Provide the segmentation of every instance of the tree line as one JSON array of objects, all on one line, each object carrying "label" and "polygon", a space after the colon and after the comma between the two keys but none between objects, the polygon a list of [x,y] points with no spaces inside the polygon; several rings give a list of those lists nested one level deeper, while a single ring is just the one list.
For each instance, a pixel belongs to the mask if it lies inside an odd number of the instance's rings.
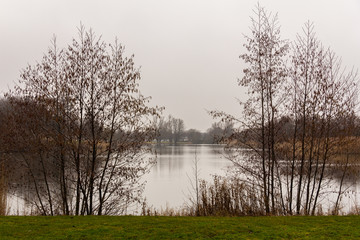
[{"label": "tree line", "polygon": [[224,123],[218,122],[213,123],[211,127],[205,132],[200,131],[192,128],[185,131],[185,125],[183,120],[170,115],[167,117],[162,116],[154,118],[154,126],[157,131],[157,135],[155,139],[157,144],[171,144],[175,145],[180,143],[201,144],[217,144],[221,143],[233,133],[233,124],[228,122]]}]

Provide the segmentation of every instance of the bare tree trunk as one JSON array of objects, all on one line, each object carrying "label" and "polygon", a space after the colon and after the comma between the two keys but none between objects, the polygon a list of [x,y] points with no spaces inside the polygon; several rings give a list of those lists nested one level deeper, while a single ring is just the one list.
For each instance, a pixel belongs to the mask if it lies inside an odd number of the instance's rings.
[{"label": "bare tree trunk", "polygon": [[27,159],[25,155],[21,153],[22,156],[27,166],[27,170],[28,170],[31,177],[32,178],[35,189],[35,192],[40,204],[41,208],[39,207],[38,206],[39,212],[40,210],[45,217],[47,214],[47,212],[43,203],[42,198],[40,195],[40,193],[37,181],[34,175],[28,160]]},{"label": "bare tree trunk", "polygon": [[42,168],[42,172],[43,174],[44,180],[46,187],[48,198],[49,205],[50,209],[50,213],[52,217],[54,214],[53,209],[52,198],[51,194],[47,177],[47,173],[46,168],[44,162],[44,158],[43,160],[42,154],[43,153],[39,152],[40,160]]},{"label": "bare tree trunk", "polygon": [[265,140],[265,127],[264,101],[264,91],[262,88],[261,97],[261,102],[262,108],[261,106],[262,111],[261,120],[261,135],[262,141],[261,139],[262,147],[262,168],[263,180],[264,200],[266,211],[267,216],[270,212],[269,201],[268,189],[267,184],[267,180],[266,161]]},{"label": "bare tree trunk", "polygon": [[309,206],[311,202],[310,195],[310,189],[312,172],[313,156],[314,143],[315,133],[315,113],[312,114],[314,114],[313,116],[311,130],[311,135],[309,153],[308,165],[307,176],[306,197],[306,199],[304,213],[307,215],[311,214],[310,213],[310,206]]},{"label": "bare tree trunk", "polygon": [[294,132],[292,142],[292,151],[291,170],[290,184],[289,195],[289,200],[288,198],[289,204],[289,208],[288,210],[290,215],[294,214],[293,213],[292,207],[293,199],[294,178],[295,172],[295,166],[296,158],[297,158],[296,154],[297,146],[296,148],[297,134],[298,123],[297,114],[297,84],[295,80],[294,83],[294,107]]},{"label": "bare tree trunk", "polygon": [[321,169],[320,176],[317,188],[316,193],[314,200],[312,211],[311,215],[315,215],[316,206],[319,195],[322,188],[321,186],[323,178],[324,178],[324,174],[328,155],[329,145],[329,140],[330,139],[326,138],[325,143],[325,150],[323,158],[323,161]]},{"label": "bare tree trunk", "polygon": [[346,161],[343,173],[341,179],[338,194],[334,208],[334,212],[333,213],[334,215],[338,215],[339,211],[339,207],[341,199],[342,194],[343,194],[342,190],[344,179],[346,175],[349,161],[349,154],[347,151],[346,157]]},{"label": "bare tree trunk", "polygon": [[65,161],[65,157],[62,148],[61,151],[60,155],[61,167],[61,175],[62,193],[62,198],[63,202],[64,212],[65,215],[69,215],[70,214],[68,202],[68,193],[66,177]]},{"label": "bare tree trunk", "polygon": [[303,113],[302,111],[303,117],[302,131],[301,144],[301,159],[299,175],[298,189],[297,193],[296,210],[296,214],[298,215],[300,214],[301,202],[301,191],[302,183],[303,171],[305,160],[305,142],[306,124],[306,110],[305,106],[306,100],[306,96],[305,94],[303,109]]},{"label": "bare tree trunk", "polygon": [[79,110],[80,114],[79,125],[77,140],[77,148],[75,156],[76,179],[76,192],[75,211],[75,215],[79,215],[80,211],[80,206],[81,186],[81,165],[80,156],[82,145],[83,124],[83,78],[81,77],[79,96]]}]

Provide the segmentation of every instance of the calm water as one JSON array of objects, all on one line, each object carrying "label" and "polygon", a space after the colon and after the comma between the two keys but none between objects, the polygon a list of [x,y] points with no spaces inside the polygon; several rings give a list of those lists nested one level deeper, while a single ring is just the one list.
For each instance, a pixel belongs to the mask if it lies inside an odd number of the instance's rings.
[{"label": "calm water", "polygon": [[[156,148],[157,156],[157,162],[151,169],[149,173],[143,176],[143,180],[147,182],[145,189],[144,196],[146,197],[148,206],[153,207],[158,210],[165,209],[166,207],[175,208],[180,208],[186,202],[188,202],[189,196],[194,196],[191,180],[194,182],[194,162],[196,157],[198,161],[199,178],[210,181],[213,175],[225,175],[227,168],[232,166],[232,163],[223,156],[223,146],[219,145],[184,145],[180,146],[165,146]],[[360,194],[360,185],[355,179],[347,181],[344,185],[344,190],[346,189],[347,193],[343,195],[341,205],[343,206],[342,213],[346,213],[353,210],[356,205],[359,206]],[[326,213],[328,207],[333,206],[336,199],[339,184],[339,180],[334,178],[328,188],[323,190],[327,191],[326,197],[321,198],[319,203],[323,205],[323,209]],[[11,207],[9,212],[16,215],[29,214],[29,210],[21,199],[10,195],[8,201]],[[133,214],[140,213],[141,207],[139,205]]]},{"label": "calm water", "polygon": [[223,147],[220,145],[184,145],[182,146],[164,146],[156,149],[157,155],[157,162],[150,171],[144,178],[147,182],[144,195],[145,195],[149,206],[152,206],[158,209],[163,208],[163,209],[167,206],[176,208],[182,206],[192,192],[192,188],[190,178],[194,183],[194,165],[195,155],[198,161],[199,178],[207,180],[211,180],[211,175],[217,174],[220,175],[224,175],[227,167],[231,166],[231,162],[223,157],[221,153]]},{"label": "calm water", "polygon": [[[221,151],[224,149],[221,145],[187,145],[185,146],[163,146],[155,149],[157,156],[157,163],[151,169],[149,173],[144,176],[142,180],[147,182],[144,194],[147,200],[148,206],[153,207],[159,210],[168,206],[174,208],[181,207],[191,193],[191,184],[190,179],[194,180],[194,174],[193,170],[195,155],[198,161],[199,178],[207,180],[211,180],[211,175],[215,174],[224,175],[227,166],[231,165],[229,161],[222,157]],[[8,199],[11,215],[20,215],[29,214],[29,209],[21,198],[9,194]],[[134,209],[129,209],[129,214],[139,214],[142,206],[138,206]]]},{"label": "calm water", "polygon": [[[150,171],[144,178],[147,182],[144,194],[147,200],[148,205],[158,209],[169,207],[176,208],[181,207],[186,202],[193,191],[190,179],[194,181],[194,160],[196,155],[198,161],[198,167],[201,179],[210,180],[213,178],[210,176],[216,174],[221,175],[225,175],[227,167],[232,166],[230,161],[222,156],[223,146],[219,145],[184,145],[180,146],[164,146],[156,149],[157,153],[157,162]],[[360,189],[360,185],[353,181],[346,181],[344,185],[343,189],[349,191],[343,195],[341,205],[343,206],[342,211],[344,213],[351,211],[358,203]],[[328,208],[334,205],[336,200],[339,183],[339,179],[333,179],[325,190],[328,193],[319,199],[319,204],[323,204],[323,209],[326,213]]]}]

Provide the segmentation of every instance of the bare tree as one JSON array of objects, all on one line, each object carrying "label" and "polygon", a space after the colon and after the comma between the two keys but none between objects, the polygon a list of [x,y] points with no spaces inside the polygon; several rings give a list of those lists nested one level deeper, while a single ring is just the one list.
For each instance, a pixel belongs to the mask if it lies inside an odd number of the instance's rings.
[{"label": "bare tree", "polygon": [[184,122],[183,120],[179,118],[175,118],[171,116],[169,116],[169,120],[172,131],[173,144],[177,144],[182,136],[183,136],[185,128]]},{"label": "bare tree", "polygon": [[[298,178],[296,181],[297,186],[296,201],[296,214],[300,214],[302,210],[304,214],[314,214],[318,198],[321,192],[328,164],[333,162],[334,149],[336,145],[346,149],[349,141],[345,136],[349,136],[352,126],[352,119],[354,115],[357,88],[356,83],[357,74],[354,72],[347,73],[342,69],[340,61],[330,49],[324,49],[316,38],[312,22],[307,22],[303,29],[303,35],[299,35],[293,45],[292,66],[290,71],[292,84],[291,104],[293,111],[294,121],[293,156],[291,169],[291,177],[289,201],[289,211],[292,212],[293,189],[295,177],[293,173],[297,172]],[[299,162],[299,169],[295,170],[295,162]],[[342,123],[338,124],[341,118]],[[342,129],[338,128],[342,125]]]},{"label": "bare tree", "polygon": [[[33,158],[42,165],[40,154],[45,154],[56,165],[58,173],[56,179],[48,180],[48,185],[58,185],[56,198],[61,199],[61,214],[120,214],[132,203],[139,200],[143,187],[138,181],[141,175],[145,173],[151,163],[144,155],[147,150],[144,145],[155,137],[155,130],[150,120],[162,109],[147,106],[149,99],[141,95],[138,89],[138,82],[140,78],[140,71],[134,64],[133,57],[124,57],[124,47],[118,43],[108,45],[95,35],[92,30],[86,31],[84,27],[80,26],[78,39],[73,39],[72,44],[59,51],[54,40],[52,46],[44,57],[42,62],[23,70],[20,84],[7,96],[25,108],[27,104],[32,104],[42,111],[43,115],[30,115],[24,120],[28,123],[43,122],[42,125],[25,126],[31,132],[36,126],[38,131],[34,136],[38,140],[33,144],[42,143],[43,151]],[[53,188],[49,186],[48,197],[49,205],[54,205],[51,192]],[[44,180],[50,167],[43,165],[41,171],[44,175]],[[39,195],[37,203],[43,203],[43,199]],[[48,212],[44,205],[42,212]],[[24,152],[24,158],[29,157]],[[27,166],[30,171],[31,166]]]},{"label": "bare tree", "polygon": [[[341,62],[330,49],[324,48],[316,38],[312,24],[308,22],[303,29],[303,34],[297,36],[290,49],[287,41],[281,40],[277,17],[267,13],[263,8],[258,5],[251,25],[252,37],[246,37],[247,42],[245,45],[247,53],[240,56],[249,65],[244,70],[244,77],[239,81],[240,85],[247,87],[249,96],[248,102],[242,103],[244,109],[242,118],[238,118],[220,111],[211,111],[212,117],[218,117],[224,122],[231,121],[240,127],[231,137],[233,139],[227,146],[230,153],[227,157],[237,166],[233,173],[239,175],[245,183],[254,184],[261,193],[265,214],[315,214],[320,196],[324,193],[324,189],[331,181],[333,172],[330,167],[334,165],[336,157],[348,148],[347,145],[352,141],[349,137],[354,126],[357,88],[357,73],[353,71],[347,72],[341,67]],[[338,171],[343,171],[343,178],[347,170],[348,161],[344,161],[345,167],[337,166]],[[341,188],[343,180],[340,184],[339,195],[343,192]],[[291,55],[287,58],[288,50],[292,50]]]},{"label": "bare tree", "polygon": [[276,197],[277,196],[276,189],[281,188],[281,183],[276,183],[276,171],[277,159],[275,149],[276,137],[275,122],[280,113],[280,105],[283,100],[282,94],[286,78],[285,57],[288,51],[288,42],[281,39],[277,15],[268,14],[259,4],[254,11],[255,17],[251,18],[252,24],[250,29],[253,35],[245,37],[247,42],[244,46],[248,52],[240,56],[248,65],[244,70],[244,76],[239,82],[240,85],[248,88],[249,99],[243,104],[244,108],[244,120],[237,119],[233,117],[220,112],[212,112],[213,117],[221,117],[227,121],[234,121],[240,124],[244,130],[247,129],[252,133],[246,136],[251,138],[241,142],[254,150],[254,155],[248,155],[250,163],[255,159],[260,160],[259,165],[260,169],[253,170],[247,169],[246,172],[253,174],[257,178],[261,176],[261,189],[264,200],[266,214],[275,213]]},{"label": "bare tree", "polygon": [[163,140],[166,141],[171,141],[172,137],[172,135],[171,122],[166,120],[165,117],[161,117],[156,117],[154,120],[154,126],[157,130],[157,133],[156,138],[157,144],[160,144]]}]

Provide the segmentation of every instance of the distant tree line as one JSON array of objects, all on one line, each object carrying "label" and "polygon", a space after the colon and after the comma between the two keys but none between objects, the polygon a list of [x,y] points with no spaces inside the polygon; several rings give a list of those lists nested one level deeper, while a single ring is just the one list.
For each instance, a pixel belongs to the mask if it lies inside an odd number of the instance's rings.
[{"label": "distant tree line", "polygon": [[233,124],[229,122],[223,123],[213,123],[211,127],[205,132],[200,132],[199,130],[193,129],[185,130],[185,125],[183,120],[169,115],[166,119],[164,116],[156,117],[154,121],[155,126],[154,126],[157,131],[157,135],[155,139],[157,144],[171,144],[175,145],[180,143],[199,144],[217,144],[222,143],[228,139],[233,133]]}]

